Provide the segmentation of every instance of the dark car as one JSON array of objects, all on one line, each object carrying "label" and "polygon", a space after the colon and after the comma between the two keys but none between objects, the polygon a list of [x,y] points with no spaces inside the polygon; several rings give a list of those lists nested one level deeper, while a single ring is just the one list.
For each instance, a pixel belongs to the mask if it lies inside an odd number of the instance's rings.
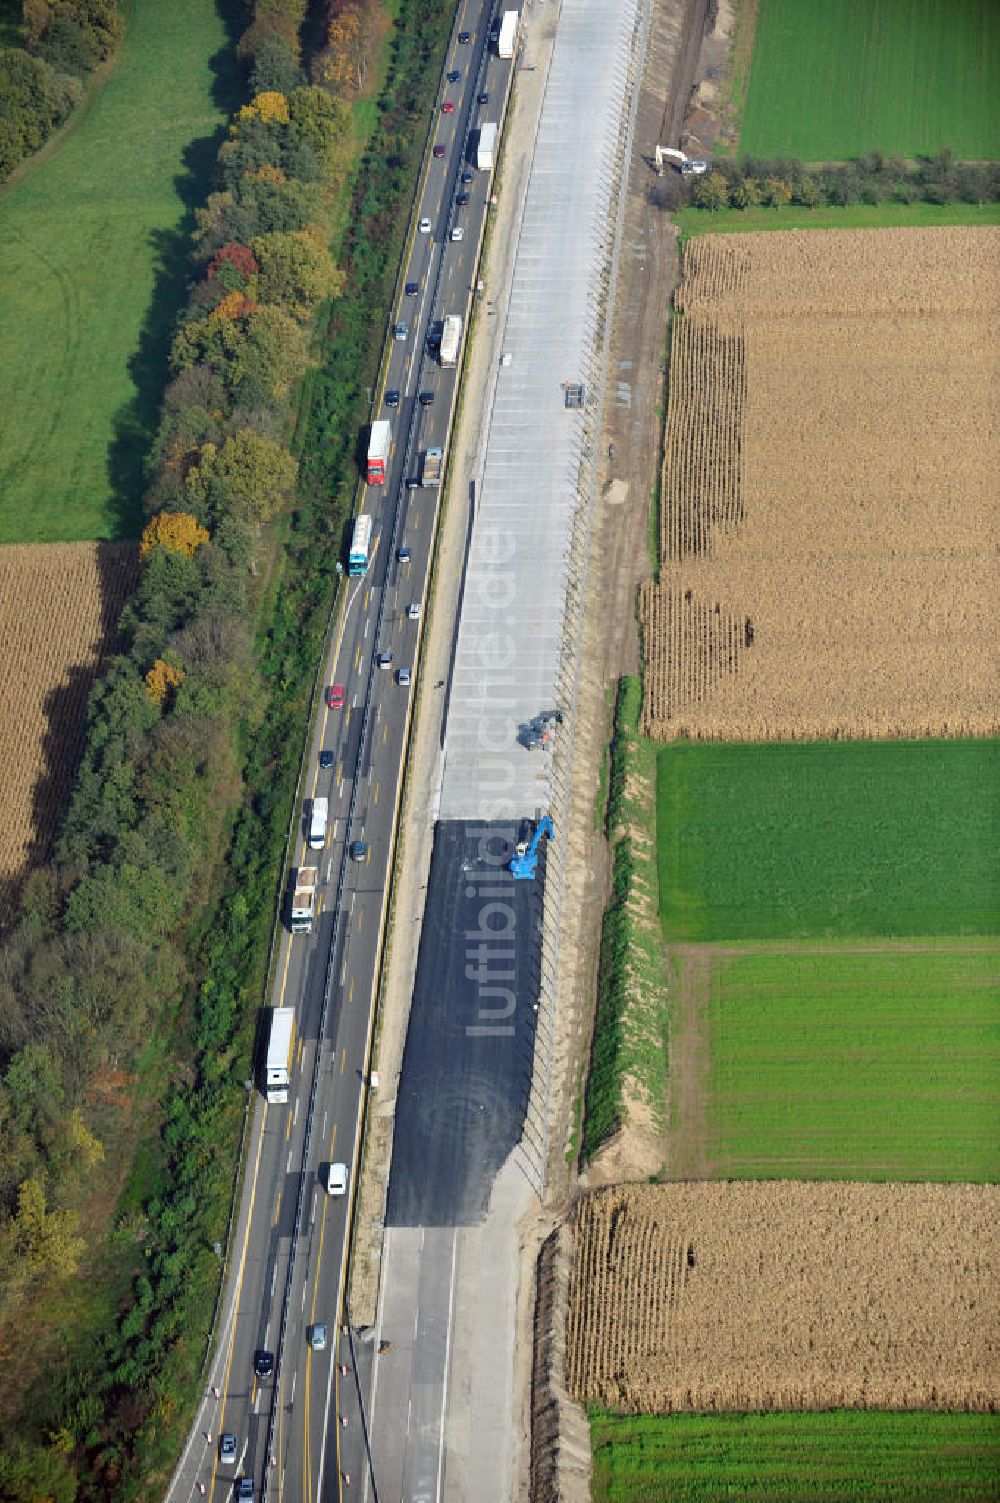
[{"label": "dark car", "polygon": [[434,395],[433,391],[420,391],[418,400],[421,406],[428,406],[432,404],[434,399]]},{"label": "dark car", "polygon": [[391,408],[395,408],[399,406],[400,397],[400,393],[398,389],[388,389],[385,394],[385,405]]},{"label": "dark car", "polygon": [[436,144],[433,148],[432,154],[435,159],[442,159],[445,155],[445,146],[442,144]]},{"label": "dark car", "polygon": [[274,1358],[271,1352],[259,1348],[254,1355],[254,1373],[260,1379],[265,1379],[271,1376],[274,1370]]},{"label": "dark car", "polygon": [[411,559],[411,548],[404,546],[398,549],[397,554],[398,563],[409,563]]},{"label": "dark car", "polygon": [[254,1495],[254,1487],[252,1479],[248,1477],[244,1477],[239,1482],[237,1488],[236,1496],[240,1503],[253,1503]]},{"label": "dark car", "polygon": [[464,170],[461,175],[461,182],[464,184],[468,184],[472,182],[474,178],[474,173],[470,170]]},{"label": "dark car", "polygon": [[461,44],[467,44],[471,39],[471,35],[469,31],[461,31],[458,36],[458,42]]},{"label": "dark car", "polygon": [[461,75],[459,70],[452,70],[447,75],[448,82],[453,83],[457,83],[460,79]]},{"label": "dark car", "polygon": [[470,196],[468,192],[460,192],[456,197],[456,202],[457,206],[462,207],[467,206],[470,200]]},{"label": "dark car", "polygon": [[349,855],[351,860],[355,862],[365,862],[368,858],[368,847],[367,843],[361,840],[352,841],[349,847]]},{"label": "dark car", "polygon": [[330,749],[321,749],[319,756],[319,767],[322,769],[328,769],[334,765],[334,752]]},{"label": "dark car", "polygon": [[410,296],[418,296],[420,284],[417,282],[407,282],[405,285],[405,295]]},{"label": "dark car", "polygon": [[480,105],[486,105],[489,101],[489,93],[484,91],[479,93],[477,96],[477,103]]}]

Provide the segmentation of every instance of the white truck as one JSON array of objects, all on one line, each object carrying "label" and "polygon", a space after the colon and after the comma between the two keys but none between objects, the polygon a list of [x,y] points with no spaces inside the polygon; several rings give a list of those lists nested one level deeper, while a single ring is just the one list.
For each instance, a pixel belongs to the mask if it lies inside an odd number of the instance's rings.
[{"label": "white truck", "polygon": [[460,315],[454,314],[445,317],[439,351],[440,363],[442,367],[456,367],[461,342],[462,330],[462,319]]},{"label": "white truck", "polygon": [[476,165],[479,171],[492,171],[494,164],[494,157],[497,135],[497,123],[489,122],[481,126],[479,132],[476,151]]},{"label": "white truck", "polygon": [[519,19],[518,10],[505,10],[501,20],[497,40],[497,48],[498,56],[502,58],[513,58]]},{"label": "white truck", "polygon": [[299,867],[294,875],[290,904],[290,929],[293,934],[304,933],[311,933],[315,911],[319,869],[315,866]]},{"label": "white truck", "polygon": [[294,1048],[295,1018],[294,1009],[285,1007],[271,1009],[270,1026],[264,1072],[264,1095],[270,1104],[287,1104]]},{"label": "white truck", "polygon": [[310,849],[321,850],[325,847],[328,821],[329,803],[327,797],[317,797],[312,800],[309,829],[307,843]]}]

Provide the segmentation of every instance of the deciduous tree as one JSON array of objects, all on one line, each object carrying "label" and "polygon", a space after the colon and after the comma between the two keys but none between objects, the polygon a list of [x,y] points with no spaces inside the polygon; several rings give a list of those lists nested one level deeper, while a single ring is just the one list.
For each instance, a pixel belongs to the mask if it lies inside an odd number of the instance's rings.
[{"label": "deciduous tree", "polygon": [[200,525],[195,518],[188,513],[176,512],[161,512],[149,522],[143,533],[140,545],[140,556],[145,562],[155,548],[165,548],[190,558],[209,540],[210,535],[207,529]]},{"label": "deciduous tree", "polygon": [[258,289],[262,301],[278,303],[296,318],[307,319],[320,299],[335,293],[342,284],[342,274],[338,273],[326,248],[315,233],[301,231],[272,233],[256,237],[251,244],[260,266]]}]

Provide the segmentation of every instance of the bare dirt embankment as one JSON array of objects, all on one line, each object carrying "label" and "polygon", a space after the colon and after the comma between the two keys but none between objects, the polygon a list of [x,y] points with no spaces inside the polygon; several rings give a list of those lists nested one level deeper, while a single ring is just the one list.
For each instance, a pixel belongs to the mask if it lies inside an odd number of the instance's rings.
[{"label": "bare dirt embankment", "polygon": [[20,886],[31,867],[47,855],[75,775],[83,747],[86,702],[124,601],[137,585],[138,557],[135,544],[82,543],[66,544],[8,545],[0,549],[0,762],[3,772],[0,806],[0,928],[15,914]]},{"label": "bare dirt embankment", "polygon": [[993,1410],[1000,1402],[1000,1188],[992,1186],[768,1182],[617,1187],[588,1195],[577,1204],[568,1337],[568,1387],[574,1398],[632,1412],[805,1409],[836,1407]]},{"label": "bare dirt embankment", "polygon": [[662,578],[644,585],[640,600],[647,655],[644,727],[651,736],[738,740],[981,735],[1000,732],[1000,662],[995,637],[1000,514],[996,506],[1000,230],[948,228],[714,236],[693,240],[687,248],[673,331],[661,522]]}]

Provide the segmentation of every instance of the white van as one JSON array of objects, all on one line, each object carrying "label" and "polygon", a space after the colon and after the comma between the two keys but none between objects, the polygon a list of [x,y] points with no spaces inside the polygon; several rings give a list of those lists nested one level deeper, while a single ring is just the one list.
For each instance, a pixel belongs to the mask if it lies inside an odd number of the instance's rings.
[{"label": "white van", "polygon": [[312,801],[308,840],[308,848],[319,850],[325,848],[328,820],[328,799],[324,797],[317,797]]},{"label": "white van", "polygon": [[348,1184],[348,1171],[346,1163],[338,1162],[329,1164],[326,1170],[325,1187],[329,1196],[340,1197],[346,1195]]}]

